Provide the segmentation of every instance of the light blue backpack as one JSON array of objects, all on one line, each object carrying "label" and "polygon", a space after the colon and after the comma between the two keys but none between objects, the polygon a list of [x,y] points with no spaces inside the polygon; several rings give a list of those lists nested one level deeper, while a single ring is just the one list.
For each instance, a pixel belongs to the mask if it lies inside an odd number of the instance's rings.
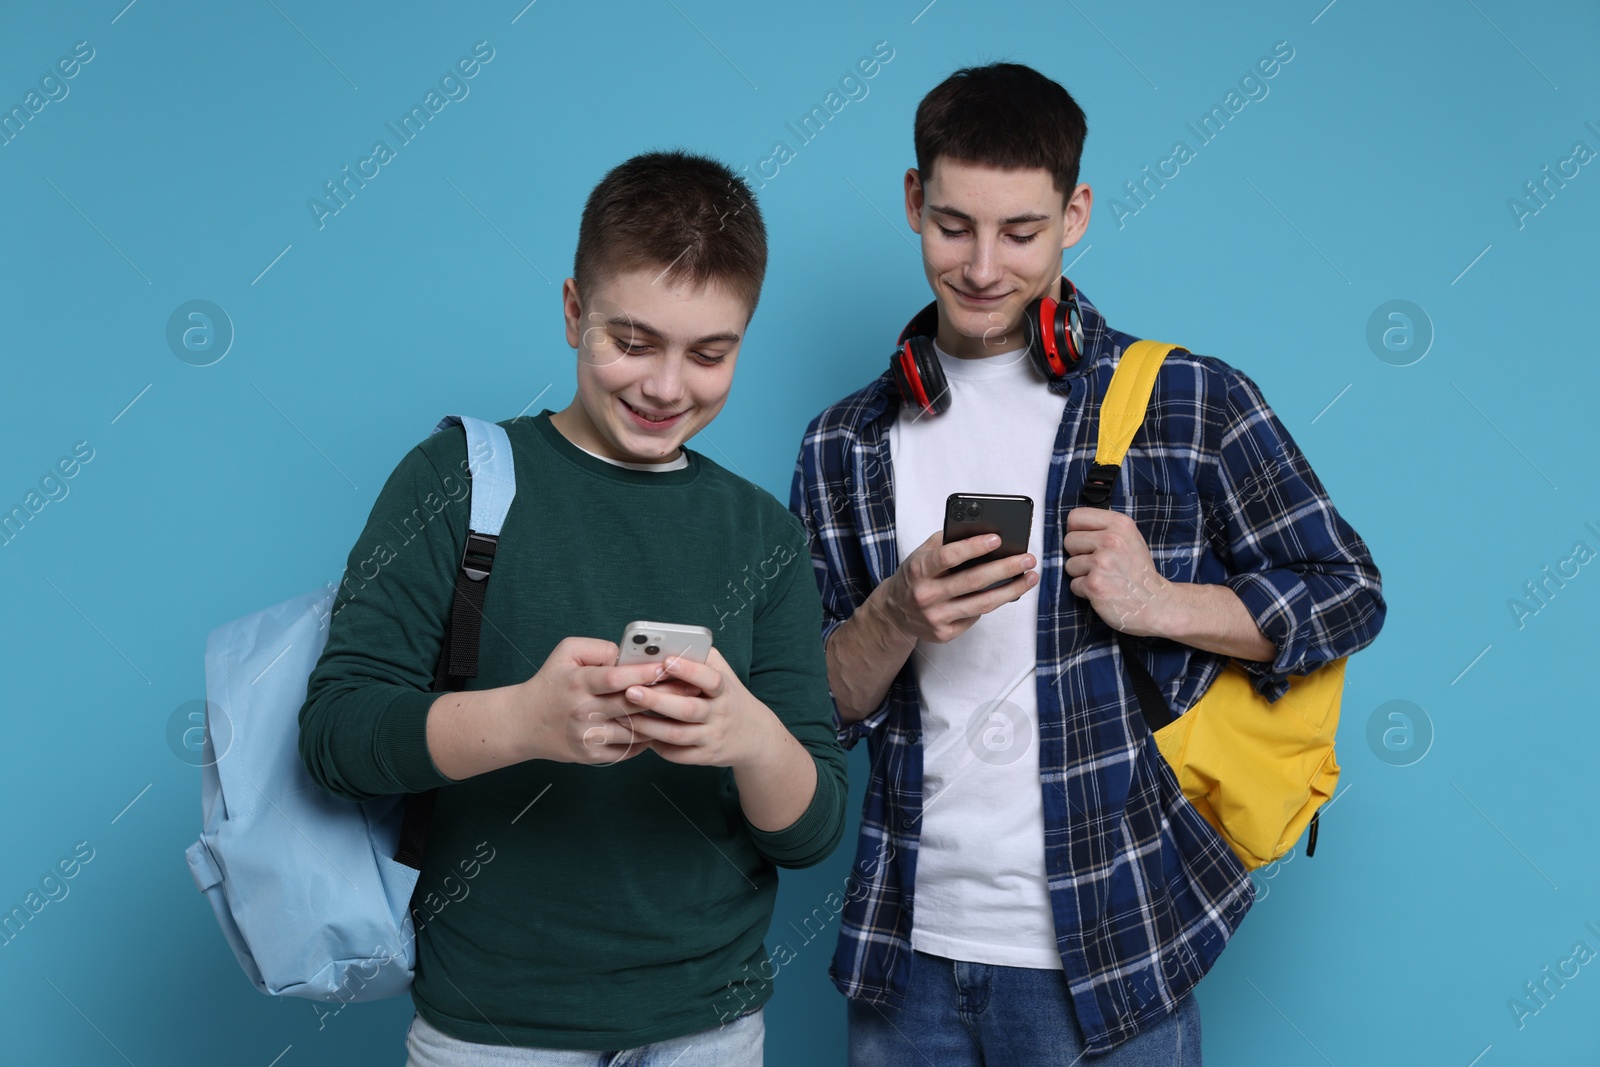
[{"label": "light blue backpack", "polygon": [[[404,993],[412,980],[416,956],[410,900],[416,885],[434,793],[406,794],[355,803],[313,783],[299,753],[299,718],[310,676],[326,644],[335,591],[326,587],[218,627],[208,636],[205,659],[207,709],[202,774],[203,831],[185,855],[196,886],[205,894],[238,961],[254,985],[264,993],[344,1002],[372,1000]],[[475,674],[483,597],[501,527],[515,493],[514,465],[507,435],[500,426],[453,414],[440,421],[433,433],[460,424],[467,433],[471,489],[469,531],[433,690],[458,689]]]}]

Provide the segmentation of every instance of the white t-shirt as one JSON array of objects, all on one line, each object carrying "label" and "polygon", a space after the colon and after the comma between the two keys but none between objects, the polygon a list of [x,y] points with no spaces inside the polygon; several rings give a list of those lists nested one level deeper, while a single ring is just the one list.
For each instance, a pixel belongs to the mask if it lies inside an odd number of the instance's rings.
[{"label": "white t-shirt", "polygon": [[[981,618],[964,633],[946,644],[918,641],[912,658],[923,701],[924,786],[911,941],[915,949],[958,960],[1031,968],[1062,969],[1046,880],[1035,680],[1038,586]],[[949,410],[933,417],[905,404],[888,433],[893,476],[896,531],[901,561],[943,526],[946,497],[955,492],[1028,495],[1035,502],[1028,551],[1041,562],[1048,470],[1066,399],[1050,391],[1022,350],[978,359],[954,358],[935,346],[952,392]]]},{"label": "white t-shirt", "polygon": [[594,457],[610,464],[630,469],[655,472],[662,472],[680,469],[688,465],[687,456],[681,449],[678,457],[674,460],[655,463],[643,463],[628,461],[619,461],[579,446],[581,450]]}]

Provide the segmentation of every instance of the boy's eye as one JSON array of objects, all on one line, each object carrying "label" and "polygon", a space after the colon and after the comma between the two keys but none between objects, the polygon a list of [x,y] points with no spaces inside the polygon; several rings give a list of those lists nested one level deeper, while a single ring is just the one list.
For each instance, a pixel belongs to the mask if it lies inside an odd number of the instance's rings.
[{"label": "boy's eye", "polygon": [[1016,234],[1010,235],[1020,244],[1026,244],[1033,240],[1037,235],[1037,231],[1029,234]]},{"label": "boy's eye", "polygon": [[958,237],[966,232],[963,230],[953,230],[940,225],[939,228],[944,237],[951,238]]},{"label": "boy's eye", "polygon": [[[651,350],[652,346],[645,343],[637,343],[618,337],[614,337],[613,341],[617,348],[625,355],[634,355],[646,353]],[[706,353],[696,352],[695,356],[703,365],[712,366],[723,363],[726,359],[726,355],[718,355],[714,356]]]}]

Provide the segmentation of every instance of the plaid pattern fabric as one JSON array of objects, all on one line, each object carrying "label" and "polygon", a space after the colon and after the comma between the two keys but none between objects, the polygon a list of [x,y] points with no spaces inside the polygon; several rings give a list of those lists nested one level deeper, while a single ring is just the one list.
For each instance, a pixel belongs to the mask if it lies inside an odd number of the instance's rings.
[{"label": "plaid pattern fabric", "polygon": [[[1255,898],[1253,884],[1225,842],[1186,799],[1143,722],[1114,630],[1068,587],[1061,541],[1095,452],[1099,406],[1121,353],[1136,338],[1110,328],[1080,290],[1086,355],[1066,378],[1048,385],[1065,403],[1048,476],[1034,680],[1037,694],[1046,869],[1059,949],[1078,1021],[1092,1053],[1107,1050],[1168,1014],[1212,965]],[[1132,516],[1166,579],[1229,586],[1278,650],[1272,662],[1240,662],[1258,691],[1273,701],[1288,689],[1288,674],[1303,674],[1373,642],[1386,615],[1379,575],[1365,543],[1338,514],[1319,480],[1250,377],[1214,357],[1174,352],[1161,367],[1145,420],[1123,460],[1111,507]],[[878,709],[838,731],[846,748],[867,737],[872,768],[831,978],[844,995],[887,1006],[901,1004],[909,965],[918,835],[924,799],[919,693],[909,659]],[[887,431],[901,403],[888,372],[826,409],[808,425],[792,478],[790,507],[807,527],[824,612],[823,641],[899,566]],[[1175,714],[1189,709],[1229,659],[1159,637],[1133,641]]]}]

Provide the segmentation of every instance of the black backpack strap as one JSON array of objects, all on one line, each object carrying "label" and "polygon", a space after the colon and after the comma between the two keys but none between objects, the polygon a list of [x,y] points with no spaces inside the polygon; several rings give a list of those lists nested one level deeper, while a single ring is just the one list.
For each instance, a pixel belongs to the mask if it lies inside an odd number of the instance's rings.
[{"label": "black backpack strap", "polygon": [[398,862],[419,871],[437,797],[437,788],[425,791],[407,794],[404,800],[404,809],[400,837],[394,858]]},{"label": "black backpack strap", "polygon": [[[450,614],[446,621],[445,637],[431,687],[432,692],[454,691],[463,688],[467,680],[476,676],[486,587],[493,565],[498,538],[478,533],[469,529],[465,548],[457,571]],[[419,871],[439,790],[433,789],[406,795],[399,843],[393,859]]]},{"label": "black backpack strap", "polygon": [[[1119,631],[1115,632],[1143,718],[1151,734],[1174,721],[1175,717],[1156,683],[1136,651],[1134,639]],[[1082,506],[1108,509],[1120,468],[1116,466],[1094,463],[1085,480],[1080,497]]]},{"label": "black backpack strap", "polygon": [[447,632],[448,676],[464,680],[476,676],[486,585],[493,566],[498,538],[469,530],[462,558],[459,563]]},{"label": "black backpack strap", "polygon": [[1118,640],[1144,720],[1151,735],[1176,720],[1152,675],[1136,653],[1133,641],[1125,634],[1118,632]]}]

